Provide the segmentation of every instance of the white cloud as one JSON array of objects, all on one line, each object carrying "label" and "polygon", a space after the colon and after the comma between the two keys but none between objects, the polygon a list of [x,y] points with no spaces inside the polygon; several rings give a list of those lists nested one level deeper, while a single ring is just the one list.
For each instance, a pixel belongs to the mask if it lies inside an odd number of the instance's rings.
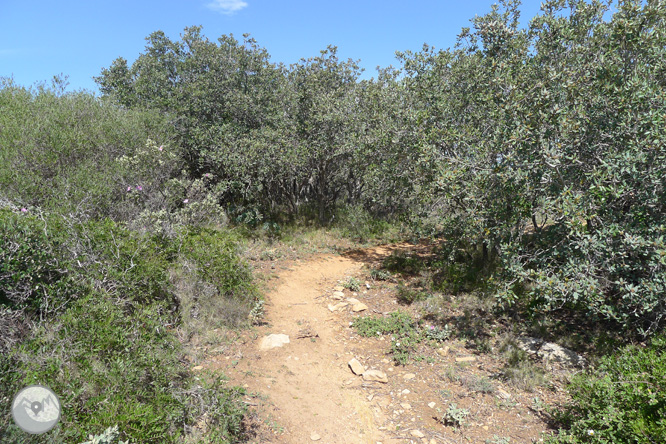
[{"label": "white cloud", "polygon": [[248,6],[248,3],[242,0],[214,0],[206,5],[209,9],[225,14],[231,14],[240,10]]}]

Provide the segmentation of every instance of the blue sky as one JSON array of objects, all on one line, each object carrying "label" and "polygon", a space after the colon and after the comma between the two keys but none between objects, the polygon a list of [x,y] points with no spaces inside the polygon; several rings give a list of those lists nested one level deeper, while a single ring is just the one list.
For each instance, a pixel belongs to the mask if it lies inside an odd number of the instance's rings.
[{"label": "blue sky", "polygon": [[[394,51],[419,50],[425,42],[438,48],[452,47],[462,27],[470,26],[470,18],[489,12],[494,0],[387,0],[383,1],[339,0],[332,2],[316,0],[135,0],[92,0],[84,1],[0,0],[0,77],[13,77],[17,84],[28,86],[62,73],[69,76],[70,90],[84,89],[98,91],[92,77],[97,75],[117,57],[125,57],[131,64],[145,48],[145,37],[158,29],[177,41],[186,26],[203,25],[203,34],[213,41],[223,34],[233,34],[238,38],[248,32],[271,54],[272,62],[295,63],[302,58],[315,56],[329,44],[338,46],[340,58],[359,60],[365,71],[363,78],[369,78],[376,74],[376,66],[397,65]],[[523,24],[539,12],[540,0],[525,0],[521,8]]]}]

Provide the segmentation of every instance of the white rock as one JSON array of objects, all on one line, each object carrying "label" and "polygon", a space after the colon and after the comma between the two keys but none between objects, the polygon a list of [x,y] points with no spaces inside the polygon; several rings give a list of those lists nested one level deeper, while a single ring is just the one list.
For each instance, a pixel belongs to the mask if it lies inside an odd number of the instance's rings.
[{"label": "white rock", "polygon": [[431,402],[427,404],[429,405],[428,406],[433,409],[435,408],[436,404],[435,402]]},{"label": "white rock", "polygon": [[418,430],[413,430],[409,433],[413,436],[418,438],[422,438],[426,436],[420,431]]},{"label": "white rock", "polygon": [[387,375],[383,372],[378,370],[366,370],[363,374],[363,379],[366,381],[375,381],[383,383],[387,383],[388,381]]},{"label": "white rock", "polygon": [[313,441],[317,441],[321,439],[321,436],[316,433],[312,433],[310,436],[310,439]]},{"label": "white rock", "polygon": [[260,350],[269,350],[277,347],[281,347],[285,344],[290,343],[289,335],[284,334],[272,334],[263,338],[260,344]]},{"label": "white rock", "polygon": [[584,365],[584,359],[576,353],[557,344],[549,342],[545,342],[536,354],[543,359],[549,361],[555,361],[571,366],[580,366]]},{"label": "white rock", "polygon": [[363,311],[368,309],[367,305],[366,305],[362,303],[360,303],[353,305],[352,310],[352,311],[357,312]]},{"label": "white rock", "polygon": [[353,305],[359,304],[361,302],[357,299],[353,298],[349,298],[348,297],[347,302]]},{"label": "white rock", "polygon": [[348,365],[354,374],[358,375],[362,375],[365,371],[365,368],[355,357],[348,362]]},{"label": "white rock", "polygon": [[403,377],[405,380],[409,380],[415,378],[416,376],[416,375],[412,373],[408,373],[403,376]]},{"label": "white rock", "polygon": [[409,410],[411,409],[411,405],[408,403],[400,403],[400,406],[405,410]]}]

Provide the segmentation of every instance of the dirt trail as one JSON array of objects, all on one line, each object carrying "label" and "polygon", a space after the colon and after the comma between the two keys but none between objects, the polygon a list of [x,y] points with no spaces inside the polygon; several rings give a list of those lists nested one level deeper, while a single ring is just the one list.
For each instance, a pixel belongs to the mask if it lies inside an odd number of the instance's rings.
[{"label": "dirt trail", "polygon": [[[234,383],[246,386],[248,391],[264,394],[275,408],[270,414],[277,427],[284,427],[283,432],[269,442],[301,444],[316,440],[321,443],[368,443],[387,442],[383,431],[378,429],[383,422],[382,411],[372,407],[361,388],[365,384],[382,384],[377,382],[368,383],[351,373],[347,364],[352,357],[339,333],[348,326],[348,321],[339,314],[330,311],[323,295],[337,285],[339,280],[356,274],[366,262],[372,262],[388,255],[395,247],[377,247],[341,256],[325,255],[297,264],[290,269],[279,274],[279,284],[267,296],[266,318],[267,326],[259,327],[259,336],[246,346],[241,358],[230,375]],[[258,347],[265,334],[287,334],[291,342],[282,347],[264,351]]]}]

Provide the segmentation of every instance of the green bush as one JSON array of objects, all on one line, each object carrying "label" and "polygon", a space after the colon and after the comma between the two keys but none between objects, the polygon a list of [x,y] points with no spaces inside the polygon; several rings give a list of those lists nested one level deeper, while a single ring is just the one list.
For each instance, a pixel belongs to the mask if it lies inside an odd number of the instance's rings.
[{"label": "green bush", "polygon": [[405,312],[399,311],[391,313],[388,317],[360,317],[354,320],[353,326],[359,335],[366,337],[375,337],[384,334],[395,334],[399,335],[406,334],[414,330],[416,326],[409,314]]},{"label": "green bush", "polygon": [[568,388],[573,401],[563,409],[556,412],[555,418],[561,422],[563,429],[557,437],[550,439],[550,443],[649,443],[666,442],[666,338],[657,335],[647,347],[628,346],[614,354],[603,358],[595,370],[575,376]]},{"label": "green bush", "polygon": [[32,313],[44,315],[55,313],[70,298],[75,297],[80,290],[68,272],[72,262],[63,252],[63,241],[49,235],[49,231],[59,231],[54,225],[58,223],[54,218],[40,219],[34,216],[32,210],[23,212],[19,210],[12,211],[8,208],[0,208],[0,304],[12,310],[27,310]]},{"label": "green bush", "polygon": [[[196,381],[186,368],[183,348],[171,330],[181,325],[188,316],[170,279],[172,271],[191,262],[198,282],[215,290],[209,300],[197,294],[201,303],[232,300],[215,315],[234,325],[246,324],[257,297],[250,270],[238,257],[235,237],[226,232],[211,230],[190,231],[173,238],[138,233],[108,219],[77,222],[68,217],[41,213],[39,218],[20,211],[3,208],[0,212],[0,263],[3,297],[0,306],[0,325],[8,327],[8,334],[3,333],[3,351],[0,355],[0,417],[0,442],[78,442],[115,424],[119,425],[122,440],[137,442],[179,442],[184,434],[190,434],[205,415],[209,429],[199,437],[206,442],[235,442],[243,433],[244,406],[237,401],[240,391],[226,387],[218,376]],[[21,387],[34,383],[49,385],[61,398],[64,410],[61,424],[43,437],[28,437],[11,423],[9,400]],[[33,312],[42,316],[34,325],[26,321]],[[48,299],[35,290],[48,289]]]},{"label": "green bush", "polygon": [[400,283],[397,288],[397,293],[396,297],[399,303],[408,305],[414,302],[426,299],[428,296],[427,292],[410,288],[402,283]]},{"label": "green bush", "polygon": [[252,280],[251,270],[247,264],[241,260],[238,254],[238,240],[231,232],[208,229],[197,229],[185,234],[182,241],[181,252],[186,258],[193,261],[201,274],[206,280],[214,285],[223,297],[230,298],[243,302],[253,303],[258,294]]},{"label": "green bush", "polygon": [[155,113],[143,111],[129,111],[99,100],[93,94],[84,92],[62,94],[58,91],[46,88],[30,89],[17,86],[11,82],[0,83],[0,187],[4,194],[24,206],[38,206],[59,211],[65,214],[71,213],[88,218],[109,216],[115,219],[127,219],[131,210],[124,198],[130,185],[133,189],[143,184],[136,179],[145,179],[116,159],[132,153],[144,146],[149,137],[165,140],[169,135],[165,117]]},{"label": "green bush", "polygon": [[[241,435],[244,406],[237,401],[240,392],[214,380],[207,383],[196,381],[182,364],[184,358],[182,346],[168,328],[174,321],[172,312],[163,304],[131,304],[124,307],[117,306],[107,294],[93,294],[74,302],[63,315],[52,322],[44,323],[34,332],[33,337],[10,354],[12,369],[12,388],[38,383],[47,385],[59,395],[63,409],[62,419],[54,431],[30,442],[45,442],[56,436],[58,442],[81,442],[92,432],[98,432],[117,424],[121,432],[119,438],[133,442],[179,442],[185,430],[194,425],[205,413],[212,426],[208,436],[212,442],[222,442]],[[14,428],[6,414],[3,418],[4,427]]]},{"label": "green bush", "polygon": [[378,335],[391,334],[391,351],[394,359],[397,364],[403,365],[407,364],[416,346],[422,339],[421,333],[409,314],[401,311],[391,313],[388,317],[370,317],[370,316],[358,318],[354,321],[353,326],[359,335],[366,337],[377,337]]}]

